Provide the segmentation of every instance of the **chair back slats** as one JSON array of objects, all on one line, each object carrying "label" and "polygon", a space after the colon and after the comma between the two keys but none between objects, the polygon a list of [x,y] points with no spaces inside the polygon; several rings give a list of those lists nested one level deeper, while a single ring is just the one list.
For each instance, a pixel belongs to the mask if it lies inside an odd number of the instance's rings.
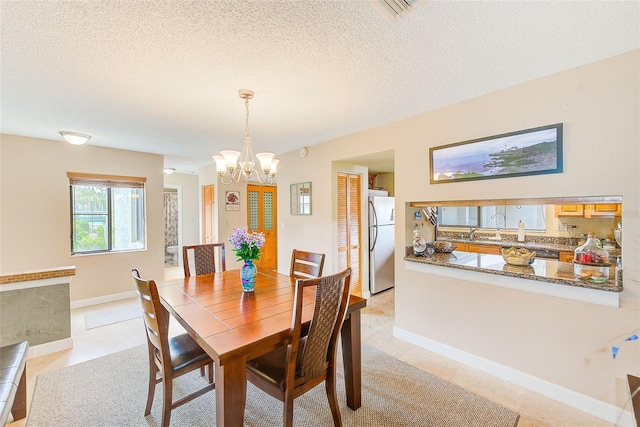
[{"label": "chair back slats", "polygon": [[215,244],[210,244],[183,246],[183,261],[185,277],[191,277],[191,270],[189,262],[189,251],[192,250],[194,255],[193,258],[194,275],[210,274],[216,272],[216,250],[219,250],[220,254],[219,259],[220,271],[226,271],[226,266],[225,243],[213,243]]},{"label": "chair back slats", "polygon": [[324,254],[302,251],[295,249],[292,252],[290,271],[290,276],[304,279],[320,277],[322,274],[325,256]]},{"label": "chair back slats", "polygon": [[139,298],[143,312],[143,317],[147,333],[148,343],[154,347],[157,351],[155,353],[159,364],[163,364],[164,356],[170,354],[167,341],[168,331],[168,317],[165,313],[160,301],[156,283],[152,280],[145,280],[140,278],[138,270],[135,269],[131,271],[137,286],[136,292]]},{"label": "chair back slats", "polygon": [[[329,360],[335,353],[337,340],[346,312],[348,302],[351,270],[348,269],[340,273],[315,279],[299,280],[296,285],[300,287],[315,286],[315,308],[303,349],[297,349],[302,352],[301,362],[298,371],[298,378],[304,378],[303,383],[320,375],[327,370]],[[295,332],[299,337],[299,332]]]}]

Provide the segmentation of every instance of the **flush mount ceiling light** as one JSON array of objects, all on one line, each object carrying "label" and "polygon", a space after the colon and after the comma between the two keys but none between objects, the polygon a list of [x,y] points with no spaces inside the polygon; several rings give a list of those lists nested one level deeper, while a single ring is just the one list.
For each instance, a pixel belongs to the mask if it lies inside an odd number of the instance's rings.
[{"label": "flush mount ceiling light", "polygon": [[71,144],[76,145],[82,145],[86,143],[92,136],[80,133],[64,131],[59,131],[60,135],[62,136],[64,140]]},{"label": "flush mount ceiling light", "polygon": [[163,170],[164,174],[170,175],[174,173],[175,172],[175,168],[164,168]]},{"label": "flush mount ceiling light", "polygon": [[254,155],[260,162],[260,169],[255,168],[255,162],[253,152],[251,146],[252,142],[249,129],[249,99],[253,98],[254,92],[248,89],[241,89],[239,92],[239,97],[245,100],[246,120],[244,144],[242,152],[230,150],[222,150],[219,155],[212,156],[216,164],[216,169],[222,183],[226,185],[233,182],[238,183],[242,177],[247,181],[254,173],[260,183],[272,183],[276,173],[277,165],[279,160],[274,158],[274,153],[265,152]]}]

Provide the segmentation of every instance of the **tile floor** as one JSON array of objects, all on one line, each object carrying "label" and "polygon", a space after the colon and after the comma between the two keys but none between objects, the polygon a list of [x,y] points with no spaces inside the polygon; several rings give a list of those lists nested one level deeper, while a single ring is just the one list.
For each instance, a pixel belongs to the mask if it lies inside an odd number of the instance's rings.
[{"label": "tile floor", "polygon": [[[377,348],[405,362],[459,385],[464,388],[513,410],[521,415],[518,427],[547,426],[588,427],[611,426],[612,424],[530,391],[413,345],[394,337],[392,331],[394,320],[394,293],[392,289],[373,296],[369,301],[369,306],[363,310],[362,323],[362,339],[364,344]],[[30,403],[37,375],[146,343],[141,318],[88,330],[84,327],[84,315],[90,311],[106,309],[127,303],[131,300],[72,310],[72,332],[75,346],[71,349],[29,360],[27,365],[28,375],[28,402]],[[166,278],[183,277],[181,268],[166,268]],[[9,427],[22,427],[26,425],[25,419],[9,424]],[[176,322],[172,322],[172,328],[179,328]]]}]

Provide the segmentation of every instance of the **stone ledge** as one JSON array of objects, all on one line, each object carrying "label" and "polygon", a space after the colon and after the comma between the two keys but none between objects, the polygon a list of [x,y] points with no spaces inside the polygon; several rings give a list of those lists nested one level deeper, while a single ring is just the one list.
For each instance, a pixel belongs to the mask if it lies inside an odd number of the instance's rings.
[{"label": "stone ledge", "polygon": [[7,284],[39,280],[49,279],[63,277],[75,276],[76,268],[75,266],[66,266],[57,268],[42,270],[6,275],[0,275],[0,285]]}]

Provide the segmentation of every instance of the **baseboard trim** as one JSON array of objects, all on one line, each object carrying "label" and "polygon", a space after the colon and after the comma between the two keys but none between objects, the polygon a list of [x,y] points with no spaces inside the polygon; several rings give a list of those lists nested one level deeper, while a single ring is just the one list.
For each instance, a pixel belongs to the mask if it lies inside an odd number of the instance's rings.
[{"label": "baseboard trim", "polygon": [[66,338],[64,339],[58,340],[29,347],[27,359],[31,359],[73,348],[73,338]]},{"label": "baseboard trim", "polygon": [[133,298],[137,295],[135,291],[129,291],[127,292],[107,295],[99,297],[73,301],[71,301],[71,309],[75,309],[117,301]]},{"label": "baseboard trim", "polygon": [[635,427],[631,412],[613,405],[538,378],[531,375],[463,351],[431,339],[416,334],[394,326],[393,335],[398,338],[448,358],[482,371],[499,378],[521,386],[567,405],[621,427]]}]

